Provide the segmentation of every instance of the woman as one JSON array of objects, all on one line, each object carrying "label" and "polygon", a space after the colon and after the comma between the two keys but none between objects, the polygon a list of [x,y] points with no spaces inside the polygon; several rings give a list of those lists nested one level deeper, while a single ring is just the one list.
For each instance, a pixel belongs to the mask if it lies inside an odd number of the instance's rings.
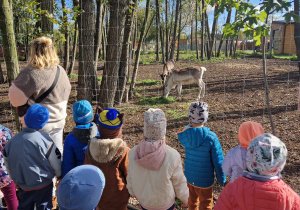
[{"label": "woman", "polygon": [[[33,40],[30,50],[30,55],[28,59],[28,66],[23,69],[12,83],[8,94],[11,104],[15,107],[21,107],[27,104],[31,105],[35,103],[40,103],[49,109],[50,113],[50,118],[43,130],[48,133],[62,154],[63,146],[62,147],[63,137],[63,130],[65,123],[67,104],[69,96],[71,90],[71,86],[67,75],[64,69],[59,64],[59,59],[51,39],[46,37],[41,37]],[[22,125],[25,126],[23,117],[19,114]]]}]

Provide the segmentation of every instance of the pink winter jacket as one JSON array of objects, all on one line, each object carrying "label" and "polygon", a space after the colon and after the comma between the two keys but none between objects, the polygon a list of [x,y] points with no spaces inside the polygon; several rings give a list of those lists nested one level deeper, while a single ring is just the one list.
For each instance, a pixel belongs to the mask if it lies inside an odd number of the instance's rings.
[{"label": "pink winter jacket", "polygon": [[300,210],[300,197],[285,183],[280,179],[267,182],[263,182],[259,181],[251,180],[244,177],[238,177],[235,181],[228,183],[221,193],[217,201],[214,209],[217,210]]}]

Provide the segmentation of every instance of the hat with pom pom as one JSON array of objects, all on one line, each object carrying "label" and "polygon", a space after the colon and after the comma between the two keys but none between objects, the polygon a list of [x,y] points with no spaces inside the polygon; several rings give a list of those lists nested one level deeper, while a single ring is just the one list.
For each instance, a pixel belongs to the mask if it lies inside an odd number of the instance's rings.
[{"label": "hat with pom pom", "polygon": [[115,109],[109,108],[107,109],[105,109],[98,114],[96,118],[97,123],[103,127],[110,129],[116,129],[122,126],[123,122],[123,119],[118,116],[121,115],[120,112]]}]

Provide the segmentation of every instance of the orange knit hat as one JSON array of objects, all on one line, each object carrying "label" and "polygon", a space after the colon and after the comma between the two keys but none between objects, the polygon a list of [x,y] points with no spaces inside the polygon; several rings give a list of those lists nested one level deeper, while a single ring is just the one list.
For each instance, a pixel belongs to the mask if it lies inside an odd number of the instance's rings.
[{"label": "orange knit hat", "polygon": [[239,129],[238,138],[241,144],[241,148],[242,147],[247,149],[252,139],[264,133],[264,131],[262,125],[259,123],[254,122],[250,121],[248,121],[243,123],[242,123]]}]

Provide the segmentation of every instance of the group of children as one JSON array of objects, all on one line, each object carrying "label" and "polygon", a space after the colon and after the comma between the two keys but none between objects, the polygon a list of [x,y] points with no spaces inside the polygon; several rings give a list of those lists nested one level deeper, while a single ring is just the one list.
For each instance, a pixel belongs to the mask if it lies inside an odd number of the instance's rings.
[{"label": "group of children", "polygon": [[[2,172],[0,186],[9,210],[21,209],[19,210],[52,209],[52,192],[53,184],[52,180],[55,176],[60,181],[57,191],[59,208],[63,210],[90,210],[96,208],[100,210],[125,210],[130,196],[138,200],[142,210],[175,210],[175,198],[181,199],[183,207],[187,207],[191,210],[198,209],[213,209],[213,188],[215,176],[220,184],[225,185],[226,175],[231,177],[230,182],[223,190],[215,205],[215,209],[289,209],[293,210],[300,209],[300,198],[293,190],[280,179],[280,173],[286,162],[287,150],[283,142],[271,134],[264,134],[261,124],[253,122],[244,122],[240,127],[238,137],[240,145],[229,151],[224,160],[222,148],[216,134],[203,125],[207,122],[209,112],[207,102],[193,102],[188,111],[189,123],[183,130],[178,133],[178,138],[185,149],[184,172],[182,167],[181,156],[175,149],[168,146],[165,142],[167,122],[164,112],[159,109],[149,109],[144,114],[144,139],[131,150],[122,139],[122,131],[124,115],[115,109],[103,109],[98,106],[95,116],[91,104],[87,101],[79,101],[73,104],[73,118],[76,124],[72,131],[65,139],[63,155],[58,150],[48,134],[40,131],[49,119],[49,109],[39,104],[34,104],[28,109],[24,119],[26,125],[21,132],[13,137],[11,131],[1,125],[0,129],[0,139],[2,143],[1,168]],[[15,195],[15,183],[19,189],[19,204]]]}]

